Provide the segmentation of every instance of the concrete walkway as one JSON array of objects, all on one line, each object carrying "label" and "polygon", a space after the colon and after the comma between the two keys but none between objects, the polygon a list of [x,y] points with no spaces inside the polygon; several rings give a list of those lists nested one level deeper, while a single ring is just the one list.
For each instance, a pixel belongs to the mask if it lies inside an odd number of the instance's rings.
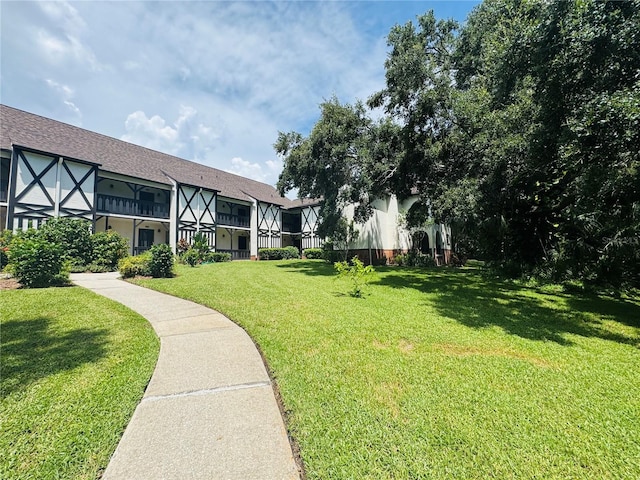
[{"label": "concrete walkway", "polygon": [[101,274],[71,274],[74,283],[123,304],[145,317],[151,324],[161,340],[159,359],[150,382],[103,476],[103,480],[168,479],[260,479],[300,479],[300,474],[293,457],[286,431],[265,366],[253,342],[243,330],[220,313],[197,304],[127,283],[119,279],[117,273]]}]

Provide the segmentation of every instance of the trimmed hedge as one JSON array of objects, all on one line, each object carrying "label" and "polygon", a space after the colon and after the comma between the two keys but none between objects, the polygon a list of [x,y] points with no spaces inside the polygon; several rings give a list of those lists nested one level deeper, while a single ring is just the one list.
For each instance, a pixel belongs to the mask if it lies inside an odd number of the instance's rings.
[{"label": "trimmed hedge", "polygon": [[299,252],[297,248],[293,246],[287,246],[289,247],[275,248],[263,248],[258,250],[259,260],[277,260],[292,259],[296,259],[300,258]]},{"label": "trimmed hedge", "polygon": [[308,248],[303,251],[303,256],[307,259],[323,259],[324,257],[323,250],[320,248]]},{"label": "trimmed hedge", "polygon": [[126,257],[120,260],[118,265],[118,269],[123,278],[131,278],[137,276],[150,276],[149,263],[151,259],[150,251],[145,253],[135,256]]},{"label": "trimmed hedge", "polygon": [[232,260],[232,256],[230,253],[216,252],[210,252],[205,255],[203,261],[207,263],[212,263],[227,262]]}]

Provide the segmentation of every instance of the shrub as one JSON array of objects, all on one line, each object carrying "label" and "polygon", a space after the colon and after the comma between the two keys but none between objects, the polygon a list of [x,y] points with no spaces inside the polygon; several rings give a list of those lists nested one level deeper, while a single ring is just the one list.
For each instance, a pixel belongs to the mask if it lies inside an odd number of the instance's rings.
[{"label": "shrub", "polygon": [[49,241],[41,234],[31,232],[24,235],[16,235],[9,246],[8,257],[11,272],[22,285],[28,288],[37,288],[63,284],[67,282],[69,272],[65,265],[65,261],[63,257],[63,250],[59,244]]},{"label": "shrub", "polygon": [[149,266],[151,258],[150,252],[146,252],[136,256],[129,256],[120,260],[118,264],[118,270],[123,278],[131,278],[137,276],[149,276],[150,274]]},{"label": "shrub", "polygon": [[306,259],[323,259],[323,250],[320,248],[308,248],[303,251],[303,254]]},{"label": "shrub", "polygon": [[410,251],[409,253],[403,254],[398,255],[394,257],[395,264],[399,266],[418,267],[422,268],[427,267],[435,267],[436,265],[435,261],[431,255],[426,254],[416,251]]},{"label": "shrub", "polygon": [[361,260],[356,256],[354,256],[350,263],[345,261],[341,262],[336,262],[334,265],[335,270],[337,271],[338,277],[348,277],[352,282],[352,288],[349,293],[352,297],[361,298],[363,295],[363,288],[373,275],[375,271],[371,265],[365,266]]},{"label": "shrub", "polygon": [[292,259],[296,259],[300,258],[298,249],[294,246],[287,246],[289,247],[275,248],[265,248],[259,249],[258,253],[261,260],[275,260]]},{"label": "shrub", "polygon": [[13,238],[13,232],[10,230],[5,230],[0,233],[0,272],[7,266],[8,262],[8,254],[9,246]]},{"label": "shrub", "polygon": [[338,250],[334,250],[334,244],[330,241],[326,241],[322,247],[322,258],[326,261],[333,264],[341,260],[341,252]]},{"label": "shrub", "polygon": [[100,271],[112,271],[116,269],[119,261],[127,256],[128,246],[128,241],[121,235],[114,231],[109,231],[105,232],[99,232],[91,236],[92,252],[92,261],[89,270],[93,272]]},{"label": "shrub", "polygon": [[192,248],[187,249],[180,257],[183,262],[193,267],[202,262],[201,261],[199,252]]},{"label": "shrub", "polygon": [[149,251],[151,256],[149,263],[149,271],[150,275],[156,278],[165,278],[173,276],[174,263],[175,259],[171,247],[167,244],[156,244],[158,245],[153,245]]},{"label": "shrub", "polygon": [[177,243],[177,253],[180,255],[184,253],[190,249],[191,247],[189,243],[185,238],[181,238]]},{"label": "shrub", "polygon": [[210,248],[207,237],[201,232],[199,232],[194,235],[192,244],[191,248],[198,252],[201,260],[203,260],[204,256],[210,251]]},{"label": "shrub", "polygon": [[212,263],[227,262],[232,260],[232,256],[230,253],[220,252],[211,252],[205,255],[204,261],[208,263]]},{"label": "shrub", "polygon": [[92,259],[91,225],[88,220],[69,217],[49,218],[38,231],[43,238],[50,242],[59,244],[62,248],[63,259],[70,261],[72,266],[78,268],[91,263]]}]

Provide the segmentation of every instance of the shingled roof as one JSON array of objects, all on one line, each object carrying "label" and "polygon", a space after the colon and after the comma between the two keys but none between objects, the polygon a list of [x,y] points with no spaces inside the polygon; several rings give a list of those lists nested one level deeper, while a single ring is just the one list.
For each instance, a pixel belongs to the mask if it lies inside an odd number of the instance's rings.
[{"label": "shingled roof", "polygon": [[100,165],[100,170],[170,185],[169,177],[179,183],[216,190],[223,196],[243,200],[254,199],[290,208],[312,203],[298,200],[292,201],[279,195],[276,189],[270,185],[123,141],[44,117],[33,114],[0,104],[0,148],[10,150],[14,145]]}]

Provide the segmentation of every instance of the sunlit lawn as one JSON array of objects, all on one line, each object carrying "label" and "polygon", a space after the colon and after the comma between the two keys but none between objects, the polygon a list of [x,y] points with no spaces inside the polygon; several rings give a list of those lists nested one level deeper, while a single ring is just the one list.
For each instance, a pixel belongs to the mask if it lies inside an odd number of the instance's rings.
[{"label": "sunlit lawn", "polygon": [[332,267],[320,261],[267,262],[262,261],[180,267],[176,279],[146,280],[139,283],[205,304],[223,312],[244,327],[261,347],[280,389],[288,414],[288,429],[299,444],[308,479],[463,478],[640,478],[640,305],[637,300],[581,297],[541,291],[486,278],[474,270],[417,270],[383,267],[364,300],[350,297],[348,284],[334,280]]},{"label": "sunlit lawn", "polygon": [[3,480],[16,479],[96,479],[107,464],[150,378],[158,356],[159,342],[148,322],[124,307],[78,287],[1,291],[0,296],[1,379],[2,395],[0,402],[0,476]]}]

